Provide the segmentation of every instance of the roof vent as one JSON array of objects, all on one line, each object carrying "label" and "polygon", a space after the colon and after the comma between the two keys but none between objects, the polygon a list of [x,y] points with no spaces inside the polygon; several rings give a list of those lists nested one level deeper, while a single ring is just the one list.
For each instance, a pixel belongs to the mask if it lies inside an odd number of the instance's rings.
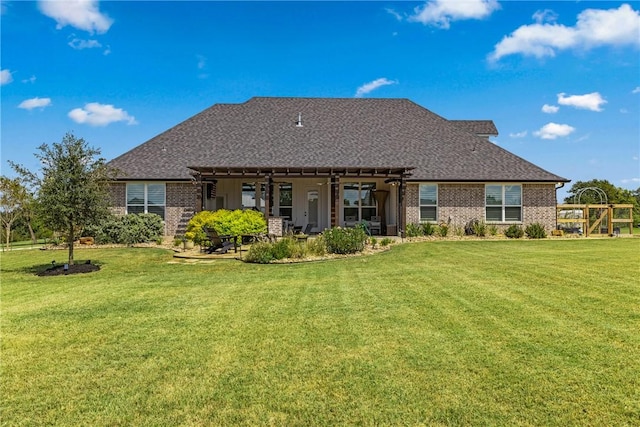
[{"label": "roof vent", "polygon": [[298,118],[296,122],[296,127],[303,127],[302,120],[302,115],[300,112],[298,115]]}]

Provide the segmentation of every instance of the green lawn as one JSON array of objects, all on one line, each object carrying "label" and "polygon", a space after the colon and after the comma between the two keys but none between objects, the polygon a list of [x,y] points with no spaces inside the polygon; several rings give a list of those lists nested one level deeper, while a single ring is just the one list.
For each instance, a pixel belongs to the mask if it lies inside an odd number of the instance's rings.
[{"label": "green lawn", "polygon": [[437,425],[623,426],[640,425],[640,238],[566,239],[539,241],[438,241],[394,246],[391,251],[373,256],[295,265],[253,265],[232,261],[193,264],[171,263],[171,253],[157,249],[77,249],[76,259],[101,263],[102,271],[85,275],[40,278],[32,272],[66,256],[62,251],[16,251],[1,254],[1,425],[67,425],[71,426],[190,425]]}]

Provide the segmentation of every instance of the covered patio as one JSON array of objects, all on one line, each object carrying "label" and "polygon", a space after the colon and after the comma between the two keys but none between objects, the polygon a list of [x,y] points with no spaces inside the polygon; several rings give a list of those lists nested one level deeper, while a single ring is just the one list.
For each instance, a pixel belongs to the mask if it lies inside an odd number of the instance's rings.
[{"label": "covered patio", "polygon": [[196,210],[239,209],[254,209],[263,212],[267,221],[270,235],[282,236],[289,226],[315,233],[336,226],[346,226],[380,217],[380,235],[397,235],[405,226],[404,222],[406,207],[405,199],[406,181],[413,168],[401,167],[379,167],[363,168],[341,167],[236,167],[189,166],[193,181],[197,187]]}]

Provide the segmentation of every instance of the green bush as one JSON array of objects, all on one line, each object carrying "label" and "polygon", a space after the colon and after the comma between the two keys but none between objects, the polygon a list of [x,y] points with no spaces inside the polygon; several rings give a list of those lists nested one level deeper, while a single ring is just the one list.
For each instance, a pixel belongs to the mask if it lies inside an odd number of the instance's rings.
[{"label": "green bush", "polygon": [[155,214],[130,214],[120,217],[112,216],[101,224],[96,226],[88,227],[82,232],[86,236],[93,236],[97,244],[133,244],[151,242],[156,242],[162,239],[164,231],[164,226],[161,217]]},{"label": "green bush", "polygon": [[220,235],[231,235],[238,236],[244,234],[254,234],[265,233],[267,230],[267,223],[262,213],[254,210],[229,210],[221,209],[214,212],[208,211],[202,211],[193,216],[187,225],[186,238],[192,240],[197,244],[201,244],[207,239],[206,234],[203,230],[203,227],[212,228]]},{"label": "green bush", "polygon": [[425,222],[421,224],[421,229],[422,235],[427,236],[432,236],[435,232],[436,231],[435,227],[432,223],[428,222]]},{"label": "green bush", "polygon": [[508,238],[515,238],[515,239],[523,237],[524,233],[524,232],[520,226],[513,224],[506,229],[504,235]]},{"label": "green bush", "polygon": [[487,228],[486,224],[482,221],[476,221],[478,222],[474,222],[472,226],[474,234],[478,236],[479,237],[485,237],[487,232]]},{"label": "green bush", "polygon": [[322,235],[315,236],[315,238],[307,240],[306,244],[306,248],[309,254],[315,255],[317,256],[321,256],[325,255],[327,251],[325,239]]},{"label": "green bush", "polygon": [[330,253],[343,254],[350,254],[360,252],[364,249],[367,238],[367,235],[362,227],[357,226],[352,228],[345,228],[335,227],[323,232],[323,236],[326,243],[327,251]]},{"label": "green bush", "polygon": [[412,223],[410,223],[406,225],[405,236],[409,238],[414,237],[418,237],[423,235],[423,231],[421,226],[418,224]]},{"label": "green bush", "polygon": [[488,233],[492,236],[496,236],[498,233],[498,227],[495,225],[489,225],[487,228]]},{"label": "green bush", "polygon": [[385,237],[380,241],[380,245],[384,247],[390,245],[392,243],[392,239]]},{"label": "green bush", "polygon": [[274,244],[267,242],[259,242],[252,244],[248,251],[243,260],[246,262],[254,263],[267,264],[274,260],[273,252],[272,248]]},{"label": "green bush", "polygon": [[438,231],[438,235],[441,237],[447,237],[449,230],[449,225],[444,223],[440,224],[437,231]]},{"label": "green bush", "polygon": [[525,232],[528,238],[533,239],[539,239],[546,238],[546,232],[544,226],[539,223],[532,223],[525,228]]},{"label": "green bush", "polygon": [[378,240],[376,239],[378,238],[372,237],[369,240],[369,244],[370,242],[371,246],[375,248],[377,244]]}]

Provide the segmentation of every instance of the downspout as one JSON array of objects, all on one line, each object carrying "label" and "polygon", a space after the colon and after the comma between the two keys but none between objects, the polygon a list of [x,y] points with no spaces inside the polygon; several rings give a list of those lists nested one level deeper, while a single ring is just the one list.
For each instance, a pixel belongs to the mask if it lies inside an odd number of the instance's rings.
[{"label": "downspout", "polygon": [[558,230],[558,220],[557,222],[558,216],[558,200],[557,191],[565,186],[565,182],[560,182],[555,185],[554,198],[555,196],[555,206],[556,204],[555,211],[555,230]]}]

